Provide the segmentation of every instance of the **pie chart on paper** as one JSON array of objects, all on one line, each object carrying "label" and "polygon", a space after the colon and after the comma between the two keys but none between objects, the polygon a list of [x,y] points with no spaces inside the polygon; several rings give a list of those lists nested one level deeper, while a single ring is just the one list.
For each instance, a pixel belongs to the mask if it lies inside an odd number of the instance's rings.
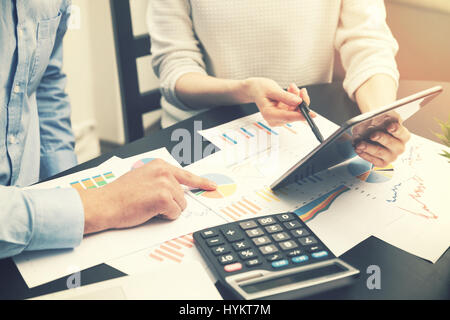
[{"label": "pie chart on paper", "polygon": [[201,176],[215,182],[218,186],[216,190],[214,191],[197,190],[193,191],[195,195],[206,197],[206,198],[217,199],[225,198],[234,194],[237,188],[237,184],[233,180],[227,176],[221,174],[214,173],[210,174],[206,174]]},{"label": "pie chart on paper", "polygon": [[131,169],[132,170],[137,169],[154,160],[156,159],[154,158],[144,158],[134,163]]},{"label": "pie chart on paper", "polygon": [[385,167],[375,167],[370,163],[362,159],[358,159],[351,162],[348,166],[348,171],[354,176],[360,180],[365,182],[372,183],[381,183],[389,181],[393,177],[394,173],[394,169],[391,164]]}]

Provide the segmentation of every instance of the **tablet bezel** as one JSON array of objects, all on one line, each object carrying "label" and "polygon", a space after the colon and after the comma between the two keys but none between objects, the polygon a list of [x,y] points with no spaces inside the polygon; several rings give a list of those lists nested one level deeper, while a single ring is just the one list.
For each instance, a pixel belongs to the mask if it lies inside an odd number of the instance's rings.
[{"label": "tablet bezel", "polygon": [[[298,162],[272,183],[270,185],[271,190],[283,185],[286,180],[289,180],[290,176],[301,170],[301,166],[317,154],[323,149],[339,139],[346,131],[358,124],[376,117],[388,112],[421,99],[425,99],[420,105],[420,110],[439,94],[443,91],[442,86],[436,86],[398,100],[384,107],[361,114],[348,120],[338,129],[324,141],[306,156]],[[309,175],[304,175],[305,177]]]}]

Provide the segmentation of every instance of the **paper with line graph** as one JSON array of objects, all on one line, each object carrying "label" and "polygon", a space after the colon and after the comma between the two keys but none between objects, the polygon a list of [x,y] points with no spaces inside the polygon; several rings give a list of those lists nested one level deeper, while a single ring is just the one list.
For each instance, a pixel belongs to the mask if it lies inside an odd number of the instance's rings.
[{"label": "paper with line graph", "polygon": [[441,145],[415,135],[412,135],[405,152],[394,162],[388,166],[383,168],[374,167],[362,159],[354,158],[336,167],[334,171],[342,177],[345,184],[354,190],[374,200],[373,205],[381,203],[388,205],[389,211],[400,215],[399,219],[387,227],[375,233],[377,237],[389,243],[434,263],[446,251],[450,244],[450,202],[448,198],[450,187],[450,167],[445,158],[439,155],[445,147]]}]

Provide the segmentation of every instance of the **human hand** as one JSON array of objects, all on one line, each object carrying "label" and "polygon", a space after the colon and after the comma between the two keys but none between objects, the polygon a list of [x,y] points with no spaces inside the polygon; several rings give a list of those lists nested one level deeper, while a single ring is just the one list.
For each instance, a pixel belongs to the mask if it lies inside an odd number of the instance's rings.
[{"label": "human hand", "polygon": [[[371,121],[355,127],[353,134],[355,139],[356,139],[355,148],[356,153],[363,159],[370,162],[377,167],[385,167],[397,159],[398,156],[404,152],[406,143],[410,138],[410,133],[407,128],[402,125],[402,121],[399,115],[394,112],[392,112],[382,117],[378,117]],[[360,138],[364,136],[366,138]]]},{"label": "human hand", "polygon": [[[310,100],[306,90],[307,89],[299,89],[295,84],[291,84],[288,89],[288,91],[283,90],[275,81],[265,78],[250,78],[246,80],[246,90],[250,96],[250,100],[256,104],[262,115],[270,126],[280,126],[286,123],[305,120],[303,116],[298,110],[298,105],[302,103],[303,99],[309,106]],[[315,113],[311,112],[311,114],[314,118]]]},{"label": "human hand", "polygon": [[139,225],[158,215],[171,220],[176,219],[187,206],[183,189],[180,184],[195,188],[200,188],[206,190],[216,190],[216,184],[208,180],[171,165],[162,160],[156,159],[144,166],[125,174],[115,181],[101,188],[79,191],[85,213],[85,234],[111,229],[127,228]]}]

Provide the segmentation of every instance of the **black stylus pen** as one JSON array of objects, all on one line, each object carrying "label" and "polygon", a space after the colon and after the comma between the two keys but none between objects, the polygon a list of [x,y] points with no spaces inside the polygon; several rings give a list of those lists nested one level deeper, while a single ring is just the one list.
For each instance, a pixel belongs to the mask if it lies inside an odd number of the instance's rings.
[{"label": "black stylus pen", "polygon": [[298,108],[308,123],[311,129],[318,140],[321,144],[324,140],[323,137],[320,132],[320,131],[312,119],[309,114],[310,110],[305,101],[302,101]]}]

